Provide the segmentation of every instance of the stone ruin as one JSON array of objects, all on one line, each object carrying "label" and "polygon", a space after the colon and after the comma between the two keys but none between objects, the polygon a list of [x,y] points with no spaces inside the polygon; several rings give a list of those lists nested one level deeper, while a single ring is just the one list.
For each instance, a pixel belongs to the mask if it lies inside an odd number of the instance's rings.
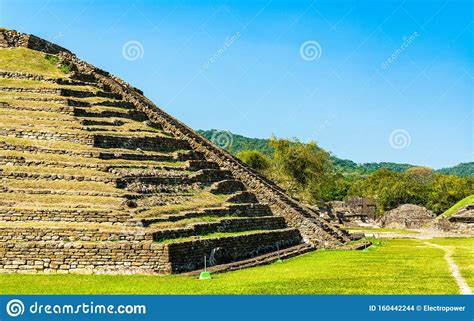
[{"label": "stone ruin", "polygon": [[378,223],[381,227],[396,228],[403,228],[416,229],[426,227],[431,224],[433,220],[436,216],[433,212],[421,206],[410,204],[404,204],[392,210],[386,212],[383,216],[379,218]]},{"label": "stone ruin", "polygon": [[[297,202],[272,182],[253,171],[232,155],[208,141],[193,130],[160,109],[144,96],[142,92],[114,76],[79,59],[68,50],[34,36],[0,28],[0,55],[13,55],[21,49],[37,55],[39,62],[48,54],[71,66],[71,72],[61,76],[7,69],[0,65],[0,268],[0,272],[59,273],[130,273],[163,274],[187,272],[203,268],[205,256],[210,265],[252,266],[260,262],[258,257],[263,256],[269,261],[300,254],[319,248],[338,248],[350,241],[349,235],[319,216],[317,212]],[[27,66],[29,62],[16,60],[14,66]]]},{"label": "stone ruin", "polygon": [[435,220],[434,225],[435,227],[444,231],[449,231],[470,232],[474,235],[474,202],[473,204],[469,204],[460,208],[452,215],[448,217],[444,217],[440,216]]},{"label": "stone ruin", "polygon": [[335,222],[349,226],[356,226],[368,224],[375,222],[376,210],[376,204],[373,199],[365,197],[352,197],[345,201],[337,201],[329,202],[326,207],[326,214],[329,219]]}]

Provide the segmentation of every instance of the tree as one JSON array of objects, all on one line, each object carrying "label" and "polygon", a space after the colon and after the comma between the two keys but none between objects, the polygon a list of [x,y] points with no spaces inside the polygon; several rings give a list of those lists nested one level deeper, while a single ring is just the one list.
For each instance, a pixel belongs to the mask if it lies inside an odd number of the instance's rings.
[{"label": "tree", "polygon": [[462,178],[454,176],[437,175],[432,185],[432,188],[428,196],[427,206],[436,213],[440,214],[462,199],[474,193],[474,178],[470,177]]},{"label": "tree", "polygon": [[237,156],[243,162],[253,169],[260,172],[264,172],[266,170],[271,166],[270,159],[262,153],[255,150],[245,150],[238,153]]},{"label": "tree", "polygon": [[436,176],[436,174],[433,169],[432,169],[428,167],[414,167],[407,169],[405,172],[409,177],[421,183],[422,184],[431,184],[434,180]]},{"label": "tree", "polygon": [[272,178],[279,183],[294,196],[310,203],[326,200],[331,193],[327,193],[329,185],[334,178],[334,171],[330,156],[327,152],[318,147],[315,142],[304,144],[296,140],[289,140],[272,138],[270,144],[274,150],[274,158],[273,167],[271,172]]},{"label": "tree", "polygon": [[378,214],[382,214],[386,211],[406,203],[424,205],[427,200],[429,189],[427,185],[420,182],[405,173],[399,173],[384,169],[379,169],[366,178],[354,183],[349,190],[348,194],[355,196],[364,196],[373,198],[376,202]]}]

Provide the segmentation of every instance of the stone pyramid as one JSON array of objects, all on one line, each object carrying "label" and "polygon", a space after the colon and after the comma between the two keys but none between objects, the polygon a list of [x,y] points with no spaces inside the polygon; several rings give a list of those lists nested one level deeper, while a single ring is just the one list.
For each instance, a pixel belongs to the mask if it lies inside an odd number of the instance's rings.
[{"label": "stone pyramid", "polygon": [[180,273],[202,269],[206,259],[208,265],[228,270],[270,262],[280,257],[290,257],[318,248],[338,248],[349,241],[348,235],[321,218],[316,212],[300,204],[271,182],[251,170],[240,161],[157,107],[138,90],[118,78],[79,59],[68,50],[34,36],[1,28],[0,35],[0,272],[65,273],[138,273],[157,274]]}]

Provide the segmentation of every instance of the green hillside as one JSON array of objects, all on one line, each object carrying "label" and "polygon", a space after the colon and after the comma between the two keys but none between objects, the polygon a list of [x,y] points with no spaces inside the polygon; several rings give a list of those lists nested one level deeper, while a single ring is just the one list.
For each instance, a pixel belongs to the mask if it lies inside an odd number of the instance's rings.
[{"label": "green hillside", "polygon": [[[225,148],[234,154],[250,149],[256,150],[270,157],[273,155],[273,150],[269,143],[269,139],[254,138],[250,138],[227,131],[222,131],[214,129],[209,130],[197,130],[200,134],[211,140],[215,140],[222,136],[225,136],[225,141],[229,144],[225,144]],[[341,173],[355,173],[363,175],[368,175],[379,169],[386,169],[401,173],[412,167],[417,167],[416,165],[408,164],[402,164],[390,162],[383,162],[365,163],[359,164],[351,160],[342,159],[332,154],[331,158],[337,171]],[[440,169],[437,172],[447,175],[453,175],[462,177],[469,176],[474,176],[474,162],[462,163],[453,167]]]},{"label": "green hillside", "polygon": [[447,217],[451,216],[456,213],[458,209],[469,204],[474,203],[474,195],[470,195],[463,199],[458,202],[446,211],[441,215],[439,216],[443,216]]},{"label": "green hillside", "polygon": [[447,175],[453,175],[462,177],[469,176],[473,176],[474,170],[474,162],[469,162],[471,163],[462,163],[450,168],[445,168],[438,170],[438,172]]}]

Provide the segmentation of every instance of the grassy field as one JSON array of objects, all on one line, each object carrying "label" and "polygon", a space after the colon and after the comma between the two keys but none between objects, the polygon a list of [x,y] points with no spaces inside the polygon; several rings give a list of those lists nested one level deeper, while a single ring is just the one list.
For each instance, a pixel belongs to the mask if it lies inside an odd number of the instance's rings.
[{"label": "grassy field", "polygon": [[448,217],[454,214],[460,208],[469,204],[474,203],[474,195],[471,195],[461,200],[454,205],[442,214],[441,213],[440,217],[443,216]]},{"label": "grassy field", "polygon": [[368,228],[356,227],[354,228],[343,228],[346,230],[352,232],[376,233],[387,233],[406,234],[416,234],[419,232],[412,230],[403,229],[391,228]]},{"label": "grassy field", "polygon": [[[380,240],[368,251],[317,251],[279,263],[229,273],[213,275],[213,279],[209,281],[201,281],[189,276],[154,276],[132,275],[128,276],[92,275],[0,275],[0,292],[4,294],[12,293],[21,294],[45,293],[52,294],[202,294],[455,294],[459,291],[443,257],[444,251],[425,244],[423,240],[411,239]],[[473,285],[474,266],[473,259],[474,237],[458,239],[435,239],[430,241],[455,248],[455,259],[465,277],[469,280],[469,285]]]},{"label": "grassy field", "polygon": [[467,238],[438,238],[430,241],[432,243],[447,247],[453,248],[453,258],[456,264],[459,266],[461,274],[468,284],[471,289],[474,289],[474,243],[473,238],[465,239]]}]

